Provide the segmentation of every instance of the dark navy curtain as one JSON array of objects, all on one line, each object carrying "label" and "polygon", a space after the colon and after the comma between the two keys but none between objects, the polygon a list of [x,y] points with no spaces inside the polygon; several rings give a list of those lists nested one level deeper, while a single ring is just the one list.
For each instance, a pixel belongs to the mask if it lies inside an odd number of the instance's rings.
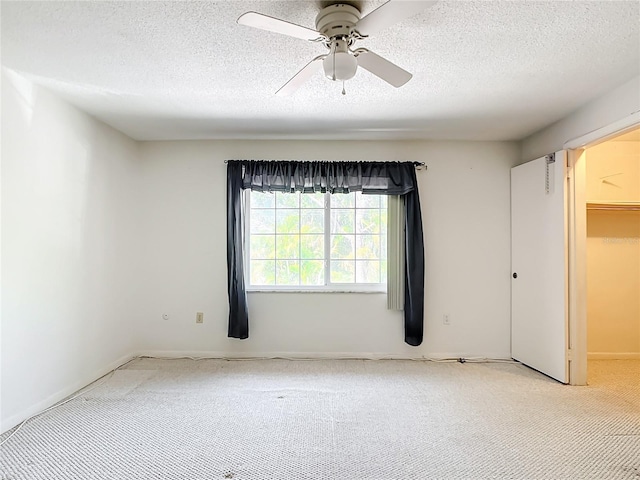
[{"label": "dark navy curtain", "polygon": [[243,166],[241,162],[229,161],[227,165],[227,254],[229,313],[228,337],[243,339],[248,338],[248,307],[244,276],[244,258],[243,254],[244,224],[243,215],[244,211],[242,189]]},{"label": "dark navy curtain", "polygon": [[227,248],[229,315],[228,337],[244,339],[249,335],[247,299],[244,281],[244,259],[242,249],[244,233],[242,190],[247,189],[264,192],[345,193],[360,191],[365,194],[401,195],[405,197],[405,222],[406,256],[404,314],[405,342],[414,346],[420,345],[423,338],[424,300],[424,246],[420,204],[414,162],[324,162],[229,160],[227,164]]}]

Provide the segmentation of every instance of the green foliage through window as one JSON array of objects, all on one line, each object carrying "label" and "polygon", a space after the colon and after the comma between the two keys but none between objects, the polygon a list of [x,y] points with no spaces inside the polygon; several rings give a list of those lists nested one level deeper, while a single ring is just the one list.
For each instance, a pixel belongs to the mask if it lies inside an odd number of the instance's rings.
[{"label": "green foliage through window", "polygon": [[386,250],[387,198],[382,195],[364,195],[359,192],[348,194],[318,194],[250,192],[249,206],[248,245],[249,281],[251,286],[281,286],[322,287],[337,284],[386,284]]}]

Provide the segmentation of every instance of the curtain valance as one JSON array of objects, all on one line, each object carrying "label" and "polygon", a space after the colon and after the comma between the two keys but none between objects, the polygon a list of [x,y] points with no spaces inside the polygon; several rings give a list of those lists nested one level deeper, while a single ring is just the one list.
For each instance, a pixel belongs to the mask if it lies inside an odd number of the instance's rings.
[{"label": "curtain valance", "polygon": [[321,162],[244,160],[228,160],[227,165],[227,247],[229,314],[229,325],[228,336],[236,338],[248,338],[248,312],[244,276],[244,258],[243,251],[244,225],[243,219],[244,211],[242,190],[247,189],[264,192],[327,192],[336,194],[360,191],[364,194],[404,195],[405,219],[405,279],[404,308],[405,342],[414,346],[420,345],[423,337],[424,301],[424,246],[420,204],[414,162]]},{"label": "curtain valance", "polygon": [[404,195],[415,189],[415,170],[412,163],[390,162],[331,162],[309,161],[305,162],[293,161],[252,161],[243,162],[242,188],[256,191],[267,192],[293,192],[297,191],[305,193],[347,193],[359,190],[364,194]]}]

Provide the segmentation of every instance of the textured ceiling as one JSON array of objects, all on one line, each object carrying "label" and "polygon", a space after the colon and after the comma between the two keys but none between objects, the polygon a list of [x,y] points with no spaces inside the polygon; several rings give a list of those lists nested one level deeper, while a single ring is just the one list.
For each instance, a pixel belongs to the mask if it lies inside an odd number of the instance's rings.
[{"label": "textured ceiling", "polygon": [[[135,139],[258,138],[410,138],[502,140],[519,139],[560,118],[591,99],[640,74],[640,1],[489,1],[444,1],[359,43],[415,74],[412,81],[398,90],[362,69],[346,84],[347,96],[340,95],[341,87],[317,74],[292,97],[276,97],[273,93],[312,58],[324,52],[324,46],[235,24],[238,16],[250,9],[313,28],[316,12],[331,2],[238,0],[222,2],[91,2],[2,2],[2,64],[29,77]],[[365,15],[384,1],[353,2]]]}]

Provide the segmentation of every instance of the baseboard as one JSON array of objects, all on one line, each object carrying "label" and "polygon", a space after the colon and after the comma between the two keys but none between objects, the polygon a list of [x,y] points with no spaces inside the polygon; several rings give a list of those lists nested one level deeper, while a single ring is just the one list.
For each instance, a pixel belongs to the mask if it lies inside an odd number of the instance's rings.
[{"label": "baseboard", "polygon": [[196,358],[225,359],[276,359],[280,358],[287,359],[369,359],[373,360],[386,359],[408,359],[415,360],[424,358],[420,356],[416,356],[393,354],[387,354],[364,352],[275,352],[240,352],[218,351],[176,351],[150,350],[148,351],[143,351],[140,356],[167,358],[191,357]]},{"label": "baseboard", "polygon": [[624,352],[620,353],[614,352],[589,352],[587,355],[588,360],[630,360],[632,359],[636,360],[640,359],[640,352]]},{"label": "baseboard", "polygon": [[450,354],[416,355],[392,353],[356,352],[262,352],[240,352],[218,351],[197,351],[187,350],[183,351],[147,350],[142,352],[138,355],[142,357],[173,358],[189,357],[196,358],[225,359],[298,359],[302,360],[317,359],[335,360],[340,359],[379,360],[385,359],[402,360],[440,360],[464,358],[468,360],[477,359],[487,359],[510,360],[509,358],[505,358],[470,356],[455,354]]},{"label": "baseboard", "polygon": [[60,390],[41,401],[6,419],[2,420],[2,424],[0,427],[0,433],[4,433],[17,425],[24,420],[48,408],[97,380],[111,371],[132,359],[136,355],[130,354],[123,356],[104,367],[97,370],[86,378]]}]

